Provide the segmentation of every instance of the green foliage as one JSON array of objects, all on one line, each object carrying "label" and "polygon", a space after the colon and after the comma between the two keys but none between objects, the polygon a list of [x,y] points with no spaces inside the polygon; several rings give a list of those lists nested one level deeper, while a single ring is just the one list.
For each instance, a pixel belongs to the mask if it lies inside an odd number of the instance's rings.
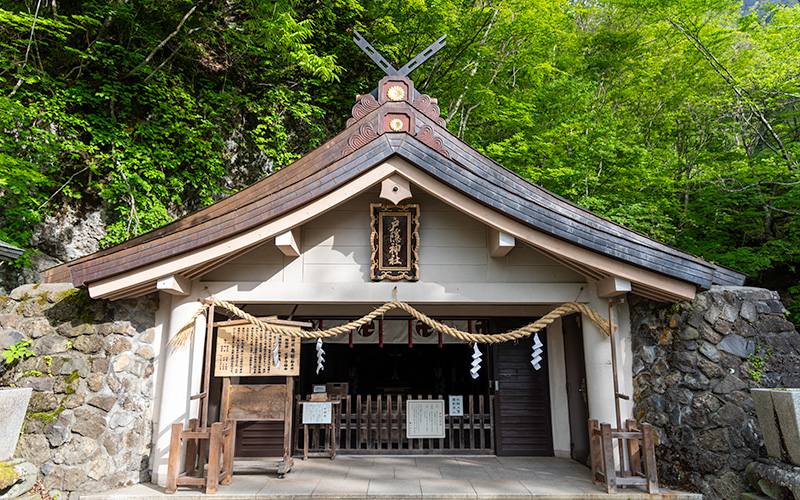
[{"label": "green foliage", "polygon": [[748,358],[750,365],[748,372],[752,379],[757,383],[759,383],[764,373],[765,365],[772,352],[769,348],[761,355],[761,346],[757,344],[755,352],[749,355]]},{"label": "green foliage", "polygon": [[350,29],[356,28],[397,68],[445,33],[448,45],[412,74],[417,89],[437,98],[451,131],[517,174],[615,222],[712,261],[746,272],[753,284],[788,290],[800,279],[800,128],[798,124],[800,7],[775,4],[743,16],[739,5],[727,0],[607,0],[600,2],[497,0],[492,2],[353,0],[323,2],[247,0],[104,2],[43,2],[37,16],[34,2],[0,1],[0,224],[0,239],[27,248],[37,225],[66,206],[103,207],[108,229],[104,244],[117,244],[220,199],[291,162],[341,131],[357,94],[369,92],[384,74],[352,43]]},{"label": "green foliage", "polygon": [[22,359],[35,356],[35,353],[28,348],[32,345],[32,341],[28,339],[22,339],[14,345],[2,352],[6,364],[13,367],[15,365]]},{"label": "green foliage", "polygon": [[[19,2],[0,1],[0,124],[5,133],[0,138],[0,193],[4,197],[0,220],[0,239],[27,248],[35,225],[67,203],[103,207],[109,224],[104,244],[119,243],[213,202],[294,159],[323,140],[322,109],[311,100],[311,90],[338,81],[342,71],[333,53],[322,53],[317,46],[320,32],[312,18],[300,19],[291,3],[245,0],[230,2],[214,1],[193,7],[189,2],[80,2],[43,5],[36,16]],[[231,171],[231,157],[246,149],[263,151],[262,169]],[[330,14],[353,7],[345,2],[337,2]],[[238,144],[229,153],[231,140]]]},{"label": "green foliage", "polygon": [[66,409],[62,403],[58,408],[48,412],[30,412],[26,414],[27,419],[32,420],[37,420],[45,424],[51,423],[58,419],[59,415]]}]

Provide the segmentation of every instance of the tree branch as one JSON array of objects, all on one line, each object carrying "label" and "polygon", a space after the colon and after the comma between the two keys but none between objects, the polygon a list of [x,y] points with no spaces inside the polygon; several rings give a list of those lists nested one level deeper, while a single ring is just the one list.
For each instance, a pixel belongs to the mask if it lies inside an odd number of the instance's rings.
[{"label": "tree branch", "polygon": [[700,39],[698,33],[692,33],[680,24],[672,19],[668,19],[671,25],[681,33],[689,40],[712,67],[725,81],[737,96],[748,105],[751,110],[761,122],[778,145],[779,149],[790,166],[793,171],[796,163],[769,121],[757,105],[739,87],[734,77],[727,69],[714,55],[710,50]]},{"label": "tree branch", "polygon": [[97,35],[93,41],[88,45],[87,49],[90,48],[94,45],[103,37],[110,26],[115,14],[116,9],[127,2],[127,0],[116,0],[109,12],[106,16]]},{"label": "tree branch", "polygon": [[[800,185],[800,181],[790,182],[768,181],[761,181],[745,185],[738,188],[728,188],[723,185],[721,187],[724,191],[732,193],[737,192],[741,192],[755,187],[766,186],[795,186]],[[725,182],[739,182],[735,179],[727,178],[727,179],[720,178],[720,181]]]},{"label": "tree branch", "polygon": [[[33,40],[35,28],[41,3],[41,0],[38,0],[36,6],[28,43],[26,49],[25,56],[19,71],[22,72],[27,64]],[[13,97],[23,82],[23,78],[20,76],[8,97]]]},{"label": "tree branch", "polygon": [[42,209],[45,206],[60,192],[70,183],[73,178],[87,170],[89,167],[87,166],[79,171],[72,174],[67,181],[62,184],[50,197],[37,208],[37,211]]},{"label": "tree branch", "polygon": [[142,67],[149,63],[156,53],[159,50],[175,36],[176,36],[186,21],[195,10],[198,7],[193,6],[183,17],[174,31],[170,34],[155,47],[142,62],[127,73],[123,78],[128,78]]},{"label": "tree branch", "polygon": [[[472,68],[469,75],[469,79],[465,85],[459,96],[447,117],[446,121],[450,121],[457,112],[465,96],[469,89],[470,82],[471,80],[477,72],[479,64],[479,54],[474,61],[467,65],[464,69],[472,65]],[[486,43],[490,32],[495,22],[498,13],[498,9],[494,9],[491,19],[487,24],[482,38],[477,47],[479,51]],[[474,108],[471,108],[467,114],[467,118],[470,113]],[[463,123],[460,124],[460,129],[464,129]],[[462,121],[464,118],[464,114],[462,109]]]},{"label": "tree branch", "polygon": [[[136,201],[132,189],[125,173],[120,168],[120,172],[127,187],[130,200],[130,210],[126,232],[126,238],[130,238],[131,230],[131,225],[135,222],[133,229],[134,236],[138,236],[140,223],[136,207]],[[119,166],[118,162],[115,158],[115,162]]]}]

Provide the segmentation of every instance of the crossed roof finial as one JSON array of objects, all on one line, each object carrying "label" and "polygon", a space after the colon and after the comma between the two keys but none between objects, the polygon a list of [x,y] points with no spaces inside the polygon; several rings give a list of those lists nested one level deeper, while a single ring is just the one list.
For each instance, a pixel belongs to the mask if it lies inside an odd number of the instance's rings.
[{"label": "crossed roof finial", "polygon": [[354,35],[353,40],[388,76],[399,76],[403,77],[409,74],[420,65],[426,61],[442,48],[446,45],[445,39],[447,35],[444,35],[430,45],[423,51],[415,57],[399,70],[395,69],[371,44],[364,39],[358,31],[353,30]]}]

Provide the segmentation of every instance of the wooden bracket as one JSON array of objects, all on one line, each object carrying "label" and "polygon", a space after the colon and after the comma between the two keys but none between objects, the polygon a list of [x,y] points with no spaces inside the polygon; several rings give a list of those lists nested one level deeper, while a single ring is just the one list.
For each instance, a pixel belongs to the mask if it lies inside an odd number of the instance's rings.
[{"label": "wooden bracket", "polygon": [[515,238],[512,236],[493,228],[490,228],[490,239],[489,244],[491,257],[502,257],[507,255],[515,246]]},{"label": "wooden bracket", "polygon": [[156,289],[173,295],[184,296],[190,295],[191,287],[191,281],[187,278],[178,274],[174,275],[168,276],[159,279],[156,284]]},{"label": "wooden bracket", "polygon": [[631,292],[631,282],[627,280],[614,276],[610,276],[601,280],[596,283],[597,293],[598,297],[603,298],[610,298],[619,296]]},{"label": "wooden bracket", "polygon": [[293,229],[275,237],[275,243],[277,247],[285,256],[292,257],[297,257],[301,254],[297,242],[299,236],[297,233],[298,229]]}]

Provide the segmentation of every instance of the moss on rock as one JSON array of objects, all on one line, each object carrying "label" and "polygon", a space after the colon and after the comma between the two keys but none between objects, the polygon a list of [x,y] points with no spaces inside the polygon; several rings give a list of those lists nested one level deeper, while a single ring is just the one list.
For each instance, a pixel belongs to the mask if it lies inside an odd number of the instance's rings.
[{"label": "moss on rock", "polygon": [[16,470],[10,463],[6,462],[0,462],[0,492],[8,489],[17,482],[20,477],[19,473]]}]

